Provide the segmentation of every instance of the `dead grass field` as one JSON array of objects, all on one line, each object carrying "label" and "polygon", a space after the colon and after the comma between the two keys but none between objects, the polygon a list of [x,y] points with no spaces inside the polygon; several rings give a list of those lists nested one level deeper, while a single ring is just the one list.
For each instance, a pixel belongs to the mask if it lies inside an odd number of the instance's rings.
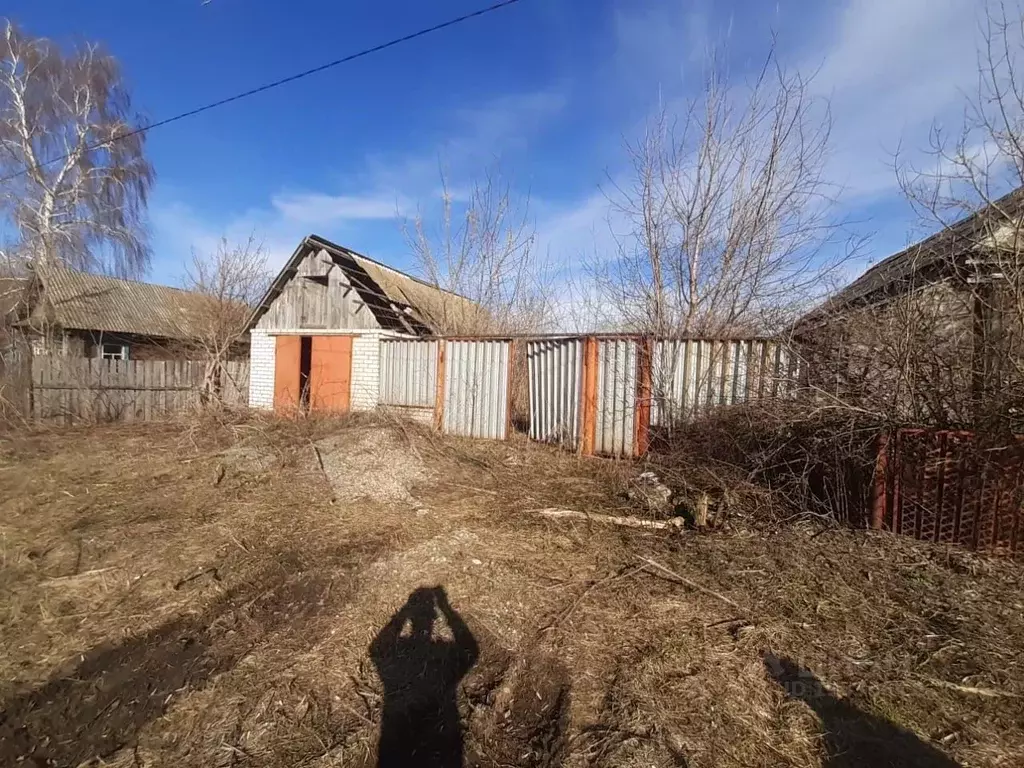
[{"label": "dead grass field", "polygon": [[120,426],[7,436],[0,445],[0,761],[3,765],[256,766],[470,765],[475,766],[1024,766],[1024,600],[1021,565],[880,535],[825,529],[796,521],[772,526],[735,519],[716,532],[652,532],[542,519],[533,510],[550,506],[628,515],[622,492],[637,467],[572,457],[542,446],[442,440],[414,429],[356,421]]}]

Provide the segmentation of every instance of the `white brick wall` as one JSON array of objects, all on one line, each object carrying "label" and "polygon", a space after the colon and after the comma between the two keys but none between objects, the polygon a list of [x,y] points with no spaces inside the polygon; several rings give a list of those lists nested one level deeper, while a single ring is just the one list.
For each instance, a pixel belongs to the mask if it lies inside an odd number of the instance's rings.
[{"label": "white brick wall", "polygon": [[353,341],[351,392],[351,410],[356,411],[372,410],[378,405],[379,399],[380,351],[380,333],[374,333],[356,336]]},{"label": "white brick wall", "polygon": [[[379,400],[380,352],[380,338],[400,335],[387,331],[369,331],[354,336],[353,343],[351,390],[351,410],[356,411],[372,410],[377,407]],[[252,408],[271,410],[273,406],[275,366],[276,336],[281,334],[294,335],[315,335],[308,330],[282,331],[270,332],[254,328],[251,332],[251,362],[249,403]]]},{"label": "white brick wall", "polygon": [[271,336],[264,330],[253,329],[251,333],[249,396],[249,404],[251,408],[268,410],[273,409],[275,365],[276,337]]}]

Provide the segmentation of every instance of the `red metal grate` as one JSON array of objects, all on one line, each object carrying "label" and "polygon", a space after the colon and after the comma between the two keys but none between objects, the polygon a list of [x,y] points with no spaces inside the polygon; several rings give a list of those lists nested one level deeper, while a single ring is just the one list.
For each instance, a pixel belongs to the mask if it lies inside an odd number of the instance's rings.
[{"label": "red metal grate", "polygon": [[874,524],[898,533],[936,542],[960,544],[974,549],[1007,553],[1017,552],[1022,535],[1024,462],[1024,436],[994,445],[981,441],[971,432],[942,430],[905,429],[881,441],[878,465],[879,479],[884,482],[884,493],[876,493],[876,506]]}]

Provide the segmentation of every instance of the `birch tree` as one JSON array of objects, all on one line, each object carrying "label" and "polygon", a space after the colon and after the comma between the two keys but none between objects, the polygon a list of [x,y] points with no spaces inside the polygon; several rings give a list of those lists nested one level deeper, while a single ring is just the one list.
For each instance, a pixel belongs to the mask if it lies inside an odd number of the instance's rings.
[{"label": "birch tree", "polygon": [[0,180],[0,212],[19,234],[18,252],[37,265],[63,264],[82,269],[132,276],[146,271],[150,256],[144,213],[155,172],[143,153],[145,143],[116,59],[92,43],[66,54],[49,40],[31,37],[9,21],[0,22]]}]

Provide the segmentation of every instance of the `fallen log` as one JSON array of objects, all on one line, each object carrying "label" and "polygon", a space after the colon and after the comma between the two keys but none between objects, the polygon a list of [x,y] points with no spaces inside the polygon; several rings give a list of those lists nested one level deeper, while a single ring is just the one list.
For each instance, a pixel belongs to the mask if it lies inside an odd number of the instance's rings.
[{"label": "fallen log", "polygon": [[558,519],[573,519],[602,524],[610,524],[652,530],[677,530],[685,527],[685,521],[681,518],[673,518],[666,520],[650,520],[634,517],[599,514],[567,509],[548,508],[534,511],[541,516]]}]

